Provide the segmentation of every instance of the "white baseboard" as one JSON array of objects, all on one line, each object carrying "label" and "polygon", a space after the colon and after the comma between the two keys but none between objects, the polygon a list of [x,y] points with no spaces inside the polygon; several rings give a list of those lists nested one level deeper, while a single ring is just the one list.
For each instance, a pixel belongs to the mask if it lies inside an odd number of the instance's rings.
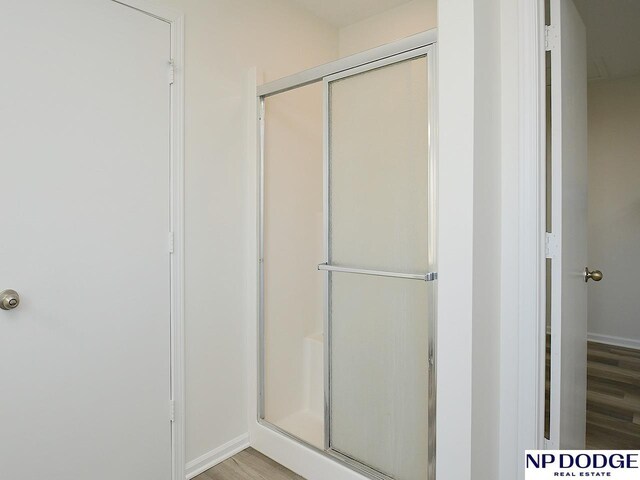
[{"label": "white baseboard", "polygon": [[640,340],[619,337],[599,334],[592,333],[588,333],[588,341],[606,344],[616,346],[636,349],[640,349]]},{"label": "white baseboard", "polygon": [[186,480],[189,480],[245,449],[250,446],[249,433],[240,436],[201,456],[191,461],[186,464]]}]

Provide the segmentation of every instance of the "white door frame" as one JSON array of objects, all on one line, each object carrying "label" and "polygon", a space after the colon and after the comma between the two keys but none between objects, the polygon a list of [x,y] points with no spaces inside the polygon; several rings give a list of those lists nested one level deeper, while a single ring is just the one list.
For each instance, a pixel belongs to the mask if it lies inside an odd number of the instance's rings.
[{"label": "white door frame", "polygon": [[518,197],[517,218],[518,243],[517,248],[518,265],[514,273],[518,285],[517,338],[512,339],[518,344],[517,431],[518,479],[524,478],[524,449],[545,449],[544,433],[545,393],[544,385],[545,351],[545,307],[546,303],[545,278],[545,222],[546,218],[545,201],[546,192],[545,161],[546,130],[545,125],[545,24],[544,0],[519,0],[518,69],[518,121],[518,178],[513,180],[517,182]]},{"label": "white door frame", "polygon": [[[508,106],[503,108],[503,114],[517,122],[515,128],[503,129],[503,135],[514,136],[513,155],[505,155],[502,168],[502,237],[501,302],[502,306],[500,371],[500,446],[499,467],[501,480],[524,479],[524,450],[544,448],[544,366],[545,302],[545,207],[545,81],[544,0],[518,0],[508,13],[517,18],[517,25],[503,27],[503,44],[514,44],[513,48],[502,48],[508,64],[502,66],[505,82],[503,95],[508,101]],[[507,152],[511,151],[510,138],[503,138],[503,145]],[[508,89],[513,84],[513,97]]]},{"label": "white door frame", "polygon": [[134,9],[170,24],[170,39],[171,61],[167,71],[172,78],[170,93],[170,198],[171,258],[170,262],[171,320],[171,370],[170,405],[172,420],[172,480],[185,480],[185,368],[184,351],[185,342],[184,333],[184,62],[184,16],[182,12],[174,9],[160,6],[148,0],[111,0],[114,2]]}]

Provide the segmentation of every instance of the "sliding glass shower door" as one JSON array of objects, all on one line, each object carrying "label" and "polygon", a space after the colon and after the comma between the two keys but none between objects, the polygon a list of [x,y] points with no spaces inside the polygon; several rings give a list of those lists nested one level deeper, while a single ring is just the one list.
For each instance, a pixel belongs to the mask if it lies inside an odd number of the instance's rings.
[{"label": "sliding glass shower door", "polygon": [[426,479],[429,430],[429,342],[433,320],[433,258],[431,183],[429,140],[428,64],[426,56],[400,61],[385,61],[325,78],[327,114],[326,165],[327,265],[319,267],[327,272],[326,350],[327,402],[326,447],[346,458],[360,462],[390,477],[402,480]]},{"label": "sliding glass shower door", "polygon": [[[313,446],[375,479],[434,480],[435,396],[435,204],[433,146],[433,49],[426,47],[328,75],[318,83],[264,97],[263,184],[261,271],[261,386],[260,413],[263,423]],[[319,124],[324,128],[323,147],[319,150],[314,132]],[[323,304],[323,323],[318,331],[318,306]],[[323,113],[318,112],[318,93],[324,96]],[[317,393],[324,395],[324,405],[317,405]],[[318,202],[318,192],[323,192],[323,203]],[[314,115],[303,120],[302,111]],[[299,107],[314,104],[315,110]],[[296,246],[302,240],[307,247]]]}]

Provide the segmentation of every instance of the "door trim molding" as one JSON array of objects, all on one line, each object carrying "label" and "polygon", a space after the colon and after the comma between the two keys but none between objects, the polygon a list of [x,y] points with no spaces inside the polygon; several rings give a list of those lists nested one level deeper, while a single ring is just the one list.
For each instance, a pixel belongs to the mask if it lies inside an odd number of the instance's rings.
[{"label": "door trim molding", "polygon": [[149,0],[111,0],[170,24],[170,54],[174,70],[173,81],[170,87],[170,226],[173,235],[173,251],[170,257],[171,309],[171,354],[171,400],[174,406],[171,437],[172,447],[172,480],[185,480],[185,364],[184,307],[184,15],[181,11],[166,7],[160,6]]},{"label": "door trim molding", "polygon": [[544,0],[519,0],[518,69],[518,172],[517,187],[518,193],[517,220],[518,240],[517,251],[518,265],[516,269],[518,303],[517,314],[517,355],[518,372],[517,399],[517,478],[524,478],[524,450],[544,448],[544,390],[545,304],[545,182],[545,87]]}]

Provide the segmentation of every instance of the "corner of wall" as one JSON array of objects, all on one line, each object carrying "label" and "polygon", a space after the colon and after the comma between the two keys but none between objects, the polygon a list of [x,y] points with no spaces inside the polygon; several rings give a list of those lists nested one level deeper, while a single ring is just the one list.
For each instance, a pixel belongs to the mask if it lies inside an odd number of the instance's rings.
[{"label": "corner of wall", "polygon": [[473,260],[473,330],[472,445],[471,462],[474,480],[491,480],[498,477],[500,404],[500,357],[501,287],[501,173],[501,108],[502,104],[501,87],[500,0],[474,0],[474,76],[475,80],[474,115]]}]

